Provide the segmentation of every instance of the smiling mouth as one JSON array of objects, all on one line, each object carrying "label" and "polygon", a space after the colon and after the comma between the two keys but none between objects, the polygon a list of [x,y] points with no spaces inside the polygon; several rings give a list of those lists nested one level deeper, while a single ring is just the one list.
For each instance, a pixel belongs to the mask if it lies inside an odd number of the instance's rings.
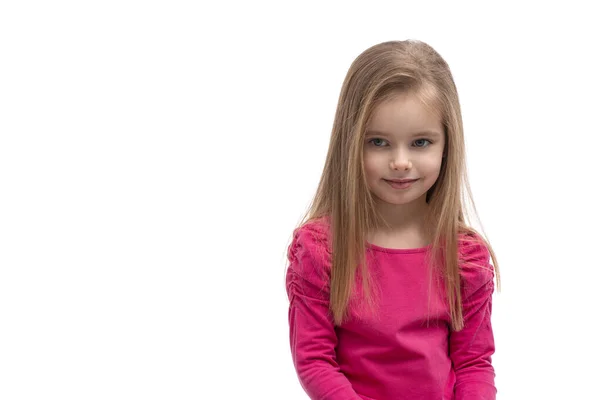
[{"label": "smiling mouth", "polygon": [[417,181],[419,179],[414,179],[416,180],[402,181],[403,182],[385,180],[388,185],[395,189],[407,189],[411,187],[413,183]]},{"label": "smiling mouth", "polygon": [[414,182],[415,181],[419,179],[415,179],[399,180],[389,180],[383,179],[387,181],[387,182],[394,183],[398,183],[398,184]]}]

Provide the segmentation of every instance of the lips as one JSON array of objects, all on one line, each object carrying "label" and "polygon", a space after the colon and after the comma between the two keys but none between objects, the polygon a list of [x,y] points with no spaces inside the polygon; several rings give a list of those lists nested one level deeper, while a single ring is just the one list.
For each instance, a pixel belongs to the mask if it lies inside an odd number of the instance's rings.
[{"label": "lips", "polygon": [[386,181],[396,183],[406,183],[413,182],[417,180],[419,179],[405,179],[397,180],[395,179],[391,180],[387,180],[386,178]]},{"label": "lips", "polygon": [[392,188],[397,189],[407,189],[411,187],[414,182],[418,180],[419,179],[405,180],[385,180]]}]

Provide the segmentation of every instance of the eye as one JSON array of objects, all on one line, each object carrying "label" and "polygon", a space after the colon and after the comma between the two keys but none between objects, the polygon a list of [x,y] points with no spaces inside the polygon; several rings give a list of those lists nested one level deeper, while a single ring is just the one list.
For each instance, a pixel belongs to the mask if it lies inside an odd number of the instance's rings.
[{"label": "eye", "polygon": [[424,148],[429,146],[429,145],[433,143],[433,142],[427,139],[418,139],[413,143],[418,143],[424,141],[429,143],[430,144],[421,146],[417,145],[416,147],[420,148]]},{"label": "eye", "polygon": [[369,143],[373,143],[375,146],[376,147],[384,147],[381,145],[379,145],[375,143],[380,143],[384,142],[385,143],[386,141],[382,139],[378,138],[374,138],[374,139],[369,140]]}]

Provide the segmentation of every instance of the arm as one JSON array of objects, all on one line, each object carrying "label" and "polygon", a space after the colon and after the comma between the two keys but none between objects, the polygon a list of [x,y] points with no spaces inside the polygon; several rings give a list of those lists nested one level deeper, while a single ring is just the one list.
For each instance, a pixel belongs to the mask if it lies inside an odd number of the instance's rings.
[{"label": "arm", "polygon": [[488,263],[489,253],[483,243],[470,243],[464,245],[463,254],[464,260],[461,260],[461,277],[463,281],[462,298],[464,322],[464,328],[456,332],[451,332],[449,341],[451,358],[453,363],[456,376],[455,393],[455,400],[496,400],[496,388],[494,383],[495,373],[491,363],[491,357],[495,350],[494,338],[491,323],[492,295],[494,288],[494,274],[493,267]]},{"label": "arm", "polygon": [[290,303],[289,312],[290,344],[293,362],[303,388],[312,400],[361,400],[337,364],[335,350],[337,338],[329,312],[329,295],[326,262],[325,251],[315,238],[316,232],[303,228],[294,235],[294,239],[288,250],[289,265],[286,277],[286,288]]}]

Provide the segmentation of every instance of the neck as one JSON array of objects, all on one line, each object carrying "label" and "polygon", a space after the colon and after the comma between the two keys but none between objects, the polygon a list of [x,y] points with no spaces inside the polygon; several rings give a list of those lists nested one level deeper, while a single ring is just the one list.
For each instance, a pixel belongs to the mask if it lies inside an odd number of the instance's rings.
[{"label": "neck", "polygon": [[394,205],[378,201],[376,204],[378,211],[385,223],[380,224],[377,229],[381,232],[389,233],[419,230],[424,230],[424,225],[425,217],[428,210],[428,205],[423,197],[422,201],[418,200],[408,204],[402,205]]}]

